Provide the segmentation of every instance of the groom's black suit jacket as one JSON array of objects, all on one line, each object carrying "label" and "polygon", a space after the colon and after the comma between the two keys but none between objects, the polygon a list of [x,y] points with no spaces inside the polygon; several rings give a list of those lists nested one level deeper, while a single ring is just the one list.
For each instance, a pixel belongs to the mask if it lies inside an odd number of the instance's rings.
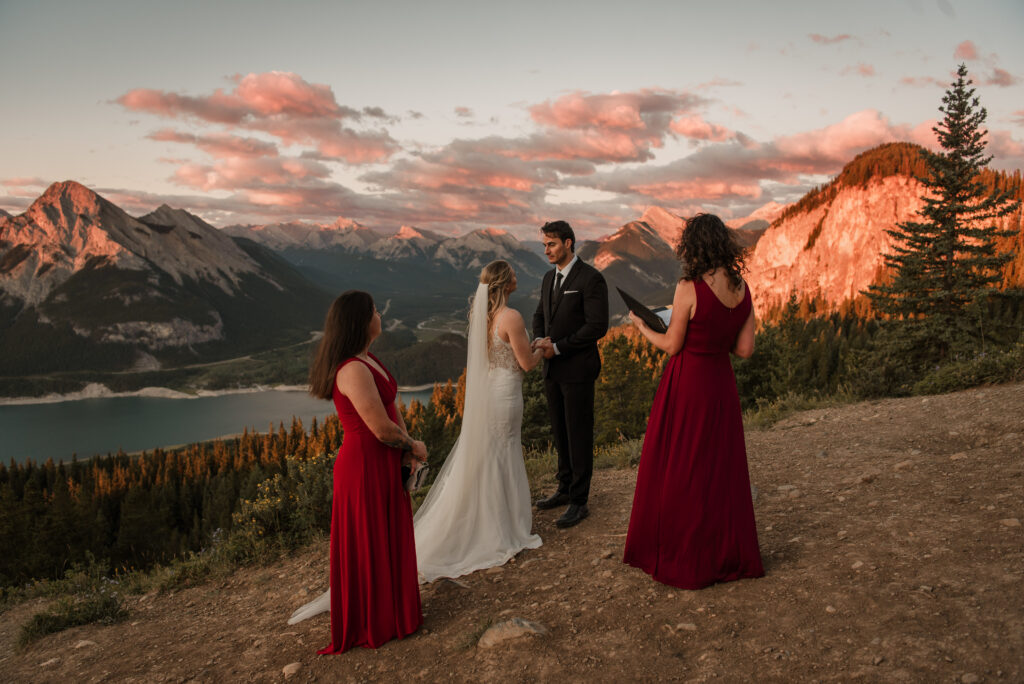
[{"label": "groom's black suit jacket", "polygon": [[607,333],[609,316],[607,285],[601,273],[592,266],[577,259],[562,285],[560,297],[555,302],[552,291],[556,270],[549,271],[543,278],[540,301],[532,320],[533,333],[536,338],[550,337],[557,347],[559,354],[544,362],[544,377],[557,382],[595,382],[600,372],[601,364],[597,341]]}]

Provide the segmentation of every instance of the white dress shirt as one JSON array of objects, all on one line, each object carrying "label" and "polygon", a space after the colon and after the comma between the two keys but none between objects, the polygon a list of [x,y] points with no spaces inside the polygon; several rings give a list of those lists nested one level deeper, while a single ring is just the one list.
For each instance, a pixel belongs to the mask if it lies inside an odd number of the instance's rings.
[{"label": "white dress shirt", "polygon": [[[556,276],[553,280],[553,289],[552,294],[554,295],[555,286],[558,282],[557,276],[560,274],[562,278],[561,282],[563,287],[572,268],[578,260],[578,258],[575,254],[572,259],[562,268],[556,268]],[[560,353],[556,344],[552,344],[555,355],[559,355]]]}]

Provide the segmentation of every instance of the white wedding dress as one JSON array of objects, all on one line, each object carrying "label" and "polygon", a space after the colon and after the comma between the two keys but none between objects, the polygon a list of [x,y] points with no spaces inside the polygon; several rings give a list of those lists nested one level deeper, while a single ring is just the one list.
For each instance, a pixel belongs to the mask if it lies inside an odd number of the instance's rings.
[{"label": "white wedding dress", "polygon": [[[429,582],[442,577],[458,577],[482,569],[504,564],[521,550],[542,546],[540,537],[531,533],[532,517],[529,487],[523,458],[521,432],[523,414],[522,371],[509,344],[493,333],[489,350],[487,343],[487,286],[480,284],[471,309],[468,343],[466,397],[460,434],[414,518],[417,561],[421,582]],[[288,623],[293,624],[330,609],[329,591],[294,612]]]}]

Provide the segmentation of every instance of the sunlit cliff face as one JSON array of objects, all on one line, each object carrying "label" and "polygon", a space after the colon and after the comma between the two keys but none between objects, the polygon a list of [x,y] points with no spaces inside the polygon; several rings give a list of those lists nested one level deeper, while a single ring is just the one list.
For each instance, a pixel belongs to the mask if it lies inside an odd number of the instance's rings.
[{"label": "sunlit cliff face", "polygon": [[890,250],[891,240],[885,231],[915,216],[923,204],[921,200],[922,187],[916,180],[903,176],[891,176],[869,182],[866,187],[843,187],[832,200],[810,210],[790,217],[769,228],[760,239],[747,262],[748,272],[745,276],[751,287],[758,315],[787,301],[792,292],[800,296],[822,296],[832,307],[854,298],[876,280],[884,264],[884,255]]}]

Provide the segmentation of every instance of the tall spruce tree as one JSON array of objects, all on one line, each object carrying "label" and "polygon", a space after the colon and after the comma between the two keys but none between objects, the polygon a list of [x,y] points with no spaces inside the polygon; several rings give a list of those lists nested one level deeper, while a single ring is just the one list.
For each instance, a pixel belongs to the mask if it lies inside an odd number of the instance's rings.
[{"label": "tall spruce tree", "polygon": [[987,116],[968,79],[966,65],[960,64],[955,80],[942,98],[943,120],[933,128],[942,149],[939,153],[923,152],[929,173],[917,179],[925,186],[924,206],[919,213],[920,221],[908,221],[887,232],[895,241],[885,260],[894,275],[891,284],[871,285],[866,293],[878,311],[890,317],[889,330],[899,336],[903,352],[912,349],[921,365],[932,365],[948,360],[952,355],[971,349],[979,333],[969,309],[995,291],[1001,276],[1000,269],[1013,255],[996,251],[996,239],[1014,234],[1012,230],[1000,230],[997,221],[1016,210],[1020,202],[1012,201],[1010,191],[988,190],[978,174],[993,158],[985,155],[987,129],[982,128]]}]

